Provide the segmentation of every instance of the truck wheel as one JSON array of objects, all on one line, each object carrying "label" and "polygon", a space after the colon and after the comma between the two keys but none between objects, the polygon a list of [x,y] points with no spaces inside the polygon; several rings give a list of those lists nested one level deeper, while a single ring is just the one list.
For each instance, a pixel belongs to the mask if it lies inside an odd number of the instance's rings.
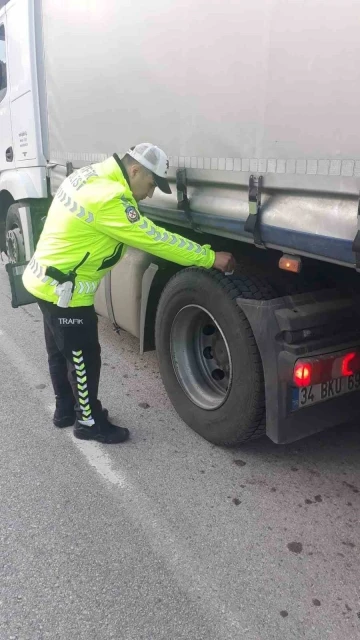
[{"label": "truck wheel", "polygon": [[16,263],[26,261],[25,247],[21,219],[19,213],[19,204],[12,204],[8,210],[6,220],[6,249],[9,262]]},{"label": "truck wheel", "polygon": [[231,446],[265,434],[265,403],[263,369],[260,356],[253,333],[245,315],[235,302],[238,296],[257,299],[268,299],[276,296],[269,286],[260,279],[246,276],[227,277],[215,270],[208,271],[195,268],[190,268],[179,272],[169,281],[161,296],[157,312],[155,329],[156,345],[161,376],[168,395],[180,417],[195,431],[214,444]]}]

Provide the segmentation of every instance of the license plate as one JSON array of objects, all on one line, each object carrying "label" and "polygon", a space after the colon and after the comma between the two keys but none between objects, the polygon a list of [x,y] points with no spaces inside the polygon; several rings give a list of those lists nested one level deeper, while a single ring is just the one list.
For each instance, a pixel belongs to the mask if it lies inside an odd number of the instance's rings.
[{"label": "license plate", "polygon": [[360,389],[360,373],[355,374],[350,376],[333,379],[327,382],[300,388],[294,388],[292,391],[292,411],[294,411],[322,402],[329,400]]}]

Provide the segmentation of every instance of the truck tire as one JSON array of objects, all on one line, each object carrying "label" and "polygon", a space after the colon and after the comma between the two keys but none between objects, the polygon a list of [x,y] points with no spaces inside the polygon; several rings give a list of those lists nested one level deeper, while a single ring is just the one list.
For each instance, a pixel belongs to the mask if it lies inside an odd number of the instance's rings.
[{"label": "truck tire", "polygon": [[236,303],[236,298],[242,296],[255,299],[269,299],[277,296],[265,281],[247,276],[226,277],[218,271],[190,268],[179,272],[168,282],[159,301],[155,326],[155,338],[161,376],[166,390],[177,412],[187,425],[213,444],[232,446],[262,436],[265,432],[265,399],[262,363],[253,333],[245,315]]},{"label": "truck tire", "polygon": [[19,213],[19,204],[15,203],[8,208],[5,225],[6,239],[6,250],[9,262],[16,263],[26,262],[25,248],[23,232],[21,220]]}]

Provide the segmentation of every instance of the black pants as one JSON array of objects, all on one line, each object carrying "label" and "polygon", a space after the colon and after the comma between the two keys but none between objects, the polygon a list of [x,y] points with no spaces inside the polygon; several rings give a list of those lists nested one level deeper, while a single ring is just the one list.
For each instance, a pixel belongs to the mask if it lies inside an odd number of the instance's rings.
[{"label": "black pants", "polygon": [[101,364],[101,351],[98,336],[98,321],[94,307],[78,307],[63,309],[51,303],[38,300],[39,306],[43,314],[45,338],[50,373],[55,395],[57,408],[64,413],[75,410],[79,421],[91,425],[101,416],[101,404],[98,399],[98,392]]}]

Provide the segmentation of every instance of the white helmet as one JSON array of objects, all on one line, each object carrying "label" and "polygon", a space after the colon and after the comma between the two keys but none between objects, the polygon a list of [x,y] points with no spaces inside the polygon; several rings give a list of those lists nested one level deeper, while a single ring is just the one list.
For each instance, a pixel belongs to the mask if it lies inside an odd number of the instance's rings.
[{"label": "white helmet", "polygon": [[152,172],[157,186],[158,186],[161,191],[167,194],[172,194],[171,189],[167,177],[169,166],[169,161],[167,155],[158,147],[150,143],[140,143],[128,151],[126,154],[130,156],[140,164]]}]

